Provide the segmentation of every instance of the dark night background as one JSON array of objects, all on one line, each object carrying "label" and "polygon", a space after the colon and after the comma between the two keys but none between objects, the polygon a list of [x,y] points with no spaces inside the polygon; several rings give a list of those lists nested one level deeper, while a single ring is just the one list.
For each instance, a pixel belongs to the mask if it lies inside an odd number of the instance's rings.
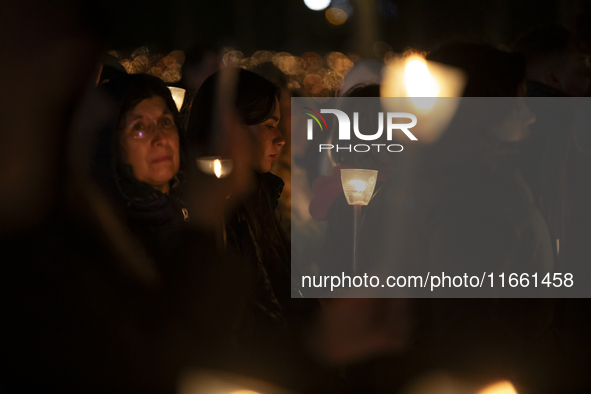
[{"label": "dark night background", "polygon": [[[344,25],[333,26],[328,23],[322,11],[311,11],[302,0],[222,0],[212,1],[170,0],[165,2],[158,0],[148,0],[140,2],[124,2],[113,0],[72,2],[87,27],[106,40],[107,46],[113,49],[128,50],[144,45],[160,50],[185,49],[197,42],[206,42],[223,46],[232,46],[248,55],[257,50],[288,51],[297,55],[307,51],[325,52],[330,51],[361,52],[354,39],[359,28],[359,13],[355,10],[361,4],[373,4],[360,0],[350,2],[354,12]],[[587,36],[584,30],[590,2],[548,0],[485,0],[479,1],[457,0],[376,0],[375,5],[377,38],[390,44],[394,51],[402,51],[407,45],[427,51],[441,42],[459,38],[508,45],[521,33],[531,28],[552,23],[562,24]]]}]

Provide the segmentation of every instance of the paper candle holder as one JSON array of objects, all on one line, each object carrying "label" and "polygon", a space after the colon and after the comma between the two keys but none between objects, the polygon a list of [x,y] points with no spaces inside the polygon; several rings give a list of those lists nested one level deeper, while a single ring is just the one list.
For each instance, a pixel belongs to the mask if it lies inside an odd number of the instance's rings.
[{"label": "paper candle holder", "polygon": [[341,179],[344,193],[349,205],[357,205],[364,206],[368,205],[373,195],[376,183],[378,172],[377,170],[357,169],[341,169]]},{"label": "paper candle holder", "polygon": [[172,97],[174,101],[178,111],[180,111],[182,107],[183,101],[184,103],[185,93],[186,93],[185,89],[169,86],[168,88],[171,92]]}]

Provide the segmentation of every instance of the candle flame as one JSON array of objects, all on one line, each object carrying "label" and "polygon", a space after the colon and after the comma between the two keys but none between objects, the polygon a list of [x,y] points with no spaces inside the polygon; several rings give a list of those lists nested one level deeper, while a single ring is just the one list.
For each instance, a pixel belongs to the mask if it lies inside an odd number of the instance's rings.
[{"label": "candle flame", "polygon": [[357,192],[362,192],[366,190],[367,184],[365,181],[359,180],[353,180],[349,181],[349,183],[355,190]]},{"label": "candle flame", "polygon": [[220,178],[222,174],[222,168],[221,163],[219,159],[215,159],[217,160],[214,160],[214,172],[217,178]]}]

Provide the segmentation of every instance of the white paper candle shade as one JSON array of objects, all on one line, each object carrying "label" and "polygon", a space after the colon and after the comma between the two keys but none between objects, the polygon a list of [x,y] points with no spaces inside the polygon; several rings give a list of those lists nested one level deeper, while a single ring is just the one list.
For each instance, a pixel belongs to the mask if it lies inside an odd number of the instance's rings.
[{"label": "white paper candle shade", "polygon": [[378,172],[377,170],[353,169],[341,169],[341,180],[345,196],[349,205],[357,205],[364,206],[368,205],[372,197],[375,188]]},{"label": "white paper candle shade", "polygon": [[172,97],[176,105],[178,111],[180,111],[182,107],[182,105],[184,101],[185,93],[186,93],[185,89],[170,86],[168,87],[171,92]]},{"label": "white paper candle shade", "polygon": [[[414,114],[418,119],[418,123],[412,130],[419,143],[424,144],[434,143],[439,139],[451,121],[457,110],[466,82],[466,76],[460,69],[432,61],[428,61],[417,55],[413,55],[406,58],[399,58],[389,62],[384,71],[384,78],[381,85],[382,106],[388,112],[406,112]],[[393,138],[398,141],[408,141],[407,137],[403,134],[394,133]]]}]

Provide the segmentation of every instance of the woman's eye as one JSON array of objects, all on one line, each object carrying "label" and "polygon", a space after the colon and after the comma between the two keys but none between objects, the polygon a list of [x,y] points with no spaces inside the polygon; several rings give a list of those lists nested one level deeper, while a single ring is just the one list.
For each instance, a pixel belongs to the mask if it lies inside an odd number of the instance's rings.
[{"label": "woman's eye", "polygon": [[163,127],[169,128],[174,125],[174,123],[171,119],[167,118],[163,118],[165,119],[162,119],[160,124],[162,128]]},{"label": "woman's eye", "polygon": [[141,130],[143,129],[143,125],[140,123],[138,123],[134,125],[133,128],[135,130]]}]

